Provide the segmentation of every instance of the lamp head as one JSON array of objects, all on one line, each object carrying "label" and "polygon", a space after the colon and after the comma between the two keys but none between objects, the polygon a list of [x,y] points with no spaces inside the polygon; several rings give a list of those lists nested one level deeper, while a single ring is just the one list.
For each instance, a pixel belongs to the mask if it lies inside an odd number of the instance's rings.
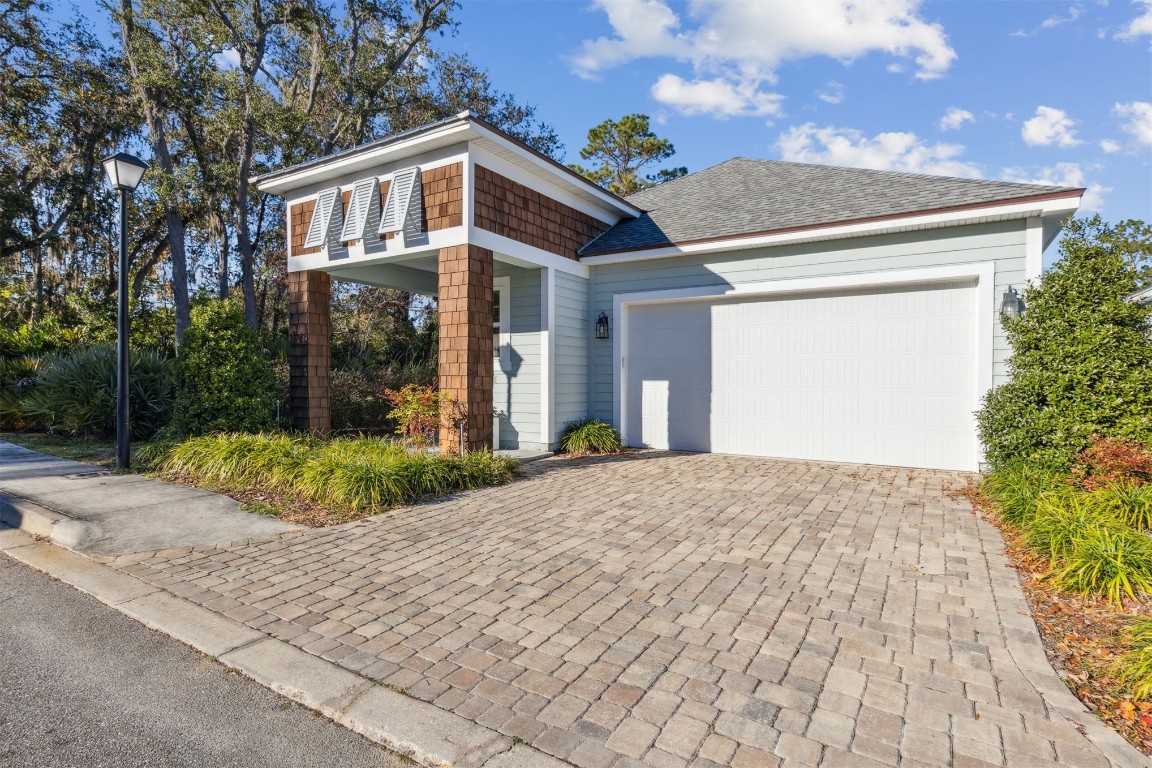
[{"label": "lamp head", "polygon": [[149,166],[137,157],[124,152],[120,152],[106,158],[102,162],[111,186],[115,189],[131,192],[135,190]]}]

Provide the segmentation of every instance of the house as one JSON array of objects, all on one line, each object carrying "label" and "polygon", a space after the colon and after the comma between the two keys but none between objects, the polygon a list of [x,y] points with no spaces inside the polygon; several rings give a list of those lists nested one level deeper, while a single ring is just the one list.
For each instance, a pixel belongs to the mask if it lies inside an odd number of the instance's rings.
[{"label": "house", "polygon": [[[336,278],[437,296],[440,322],[439,383],[467,407],[466,441],[472,447],[555,449],[565,422],[591,415],[618,426],[627,445],[813,460],[966,470],[975,470],[981,458],[973,414],[986,390],[1004,379],[1008,349],[998,320],[1002,294],[1040,276],[1042,253],[1085,190],[736,158],[622,200],[466,111],[460,115],[260,177],[259,189],[285,198],[288,214],[292,416],[298,428],[329,430],[329,289]],[[456,445],[450,430],[443,430],[441,445]]]}]

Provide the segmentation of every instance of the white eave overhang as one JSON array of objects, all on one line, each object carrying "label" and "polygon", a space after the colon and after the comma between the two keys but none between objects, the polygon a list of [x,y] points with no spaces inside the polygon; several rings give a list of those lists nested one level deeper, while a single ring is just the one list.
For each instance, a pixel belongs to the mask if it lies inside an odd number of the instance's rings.
[{"label": "white eave overhang", "polygon": [[622,217],[634,217],[642,214],[641,210],[584,179],[565,167],[490,126],[466,111],[455,117],[402,134],[264,175],[253,180],[259,191],[282,196],[302,187],[319,185],[337,178],[352,176],[370,169],[432,151],[466,143],[476,145],[518,166],[548,183],[560,187],[600,208],[609,210]]},{"label": "white eave overhang", "polygon": [[588,265],[609,264],[693,254],[722,252],[783,245],[844,239],[863,236],[905,232],[1010,220],[1043,219],[1043,247],[1047,247],[1059,232],[1060,222],[1078,210],[1083,191],[1044,199],[1015,202],[1009,201],[942,211],[933,211],[769,232],[677,243],[659,247],[616,252],[580,257],[581,263]]}]

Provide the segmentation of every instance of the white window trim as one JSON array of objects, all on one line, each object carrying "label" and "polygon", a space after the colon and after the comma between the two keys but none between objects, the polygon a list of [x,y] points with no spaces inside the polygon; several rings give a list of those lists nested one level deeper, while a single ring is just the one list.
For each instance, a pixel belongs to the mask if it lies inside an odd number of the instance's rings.
[{"label": "white window trim", "polygon": [[[976,279],[976,351],[977,361],[974,385],[975,403],[993,386],[995,314],[995,262],[983,262],[960,265],[781,280],[731,285],[722,285],[616,294],[613,298],[613,314],[616,326],[613,330],[613,417],[624,443],[628,444],[626,401],[624,386],[627,361],[628,309],[631,305],[737,297],[753,297],[807,293],[828,290],[891,286],[906,284],[943,282],[968,278]],[[978,466],[985,459],[978,442],[974,466]]]},{"label": "white window trim", "polygon": [[498,344],[494,338],[493,358],[499,360],[499,367],[503,370],[507,370],[510,366],[510,348],[511,342],[510,319],[510,277],[493,277],[493,295],[500,294],[500,315],[499,319],[500,329]]}]

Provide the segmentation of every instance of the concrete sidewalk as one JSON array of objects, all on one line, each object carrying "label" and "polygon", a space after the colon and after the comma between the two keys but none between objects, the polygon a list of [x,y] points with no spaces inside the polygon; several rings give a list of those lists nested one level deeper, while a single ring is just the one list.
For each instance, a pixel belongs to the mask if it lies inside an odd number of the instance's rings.
[{"label": "concrete sidewalk", "polygon": [[568,765],[498,732],[398,692],[143,581],[101,563],[120,555],[292,536],[299,528],[241,511],[237,502],[221,495],[133,475],[114,475],[89,465],[48,456],[0,441],[0,552],[89,594],[150,628],[173,637],[271,689],[422,765],[440,768],[564,768]]},{"label": "concrete sidewalk", "polygon": [[55,544],[94,558],[108,558],[140,552],[243,541],[295,532],[300,528],[242,511],[238,502],[223,495],[131,474],[113,474],[94,466],[42,454],[0,440],[0,522],[46,537]]}]

